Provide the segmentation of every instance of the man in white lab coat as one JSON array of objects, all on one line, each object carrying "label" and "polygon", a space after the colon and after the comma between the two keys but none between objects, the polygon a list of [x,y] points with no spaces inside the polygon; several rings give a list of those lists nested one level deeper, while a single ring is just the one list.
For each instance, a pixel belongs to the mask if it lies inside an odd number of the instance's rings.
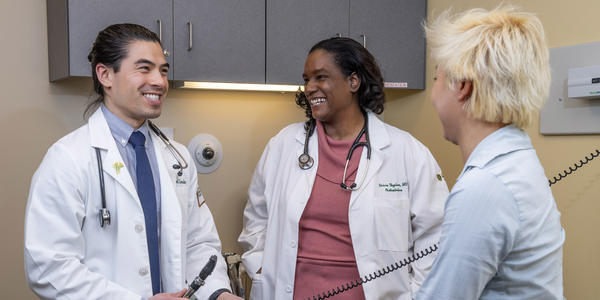
[{"label": "man in white lab coat", "polygon": [[97,108],[86,125],[67,135],[51,146],[33,178],[25,218],[25,267],[30,288],[42,299],[183,299],[186,285],[194,279],[213,254],[218,258],[215,270],[195,295],[199,299],[241,299],[230,294],[225,264],[220,254],[221,246],[212,216],[197,189],[197,175],[193,162],[184,167],[192,159],[185,147],[175,141],[171,147],[159,137],[160,133],[148,120],[159,116],[168,88],[167,74],[169,66],[164,57],[159,39],[154,33],[141,26],[132,24],[111,25],[100,32],[88,57],[91,63],[95,90],[100,96],[88,109]]}]

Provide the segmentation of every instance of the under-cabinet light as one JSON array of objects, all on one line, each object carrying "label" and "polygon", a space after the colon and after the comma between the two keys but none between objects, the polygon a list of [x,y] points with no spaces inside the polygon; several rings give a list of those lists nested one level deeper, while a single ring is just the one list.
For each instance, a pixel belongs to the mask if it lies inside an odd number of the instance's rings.
[{"label": "under-cabinet light", "polygon": [[174,85],[178,88],[195,89],[224,90],[235,90],[258,91],[267,91],[290,92],[296,92],[299,88],[303,90],[303,87],[298,85],[266,84],[233,83],[211,82],[198,82],[183,81]]}]

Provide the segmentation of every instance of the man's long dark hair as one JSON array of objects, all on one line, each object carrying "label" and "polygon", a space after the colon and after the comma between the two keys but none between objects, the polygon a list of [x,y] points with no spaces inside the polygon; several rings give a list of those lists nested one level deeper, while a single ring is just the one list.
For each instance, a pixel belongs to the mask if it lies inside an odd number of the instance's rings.
[{"label": "man's long dark hair", "polygon": [[[377,114],[381,114],[384,110],[385,95],[384,90],[383,78],[380,70],[373,55],[365,48],[361,44],[350,38],[340,37],[335,37],[320,41],[310,49],[309,54],[316,50],[321,49],[333,55],[335,62],[345,76],[349,76],[353,73],[357,74],[361,81],[360,86],[357,92],[358,96],[358,103],[360,108],[370,110]],[[308,130],[313,119],[310,104],[304,93],[300,91],[296,92],[296,104],[305,110],[306,117],[310,119],[306,123],[305,128]]]},{"label": "man's long dark hair", "polygon": [[104,101],[104,88],[98,79],[95,68],[99,62],[111,68],[117,73],[120,67],[121,61],[128,56],[127,48],[131,43],[138,40],[145,41],[155,42],[160,44],[160,39],[155,33],[140,25],[139,24],[117,24],[111,25],[99,32],[99,33],[87,58],[91,64],[94,89],[99,96],[87,106],[84,112],[84,118],[87,119]]}]

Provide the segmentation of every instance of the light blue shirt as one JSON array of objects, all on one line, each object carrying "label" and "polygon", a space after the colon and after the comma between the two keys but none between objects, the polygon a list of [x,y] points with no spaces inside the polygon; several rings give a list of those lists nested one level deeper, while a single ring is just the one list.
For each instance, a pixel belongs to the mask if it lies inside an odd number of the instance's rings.
[{"label": "light blue shirt", "polygon": [[446,202],[439,252],[428,276],[416,296],[417,300],[430,299],[459,300],[480,299],[563,299],[562,264],[562,246],[566,235],[560,224],[560,216],[542,167],[526,133],[513,126],[506,126],[486,137],[473,151]]},{"label": "light blue shirt", "polygon": [[[131,126],[114,114],[103,105],[102,104],[101,108],[115,142],[116,142],[117,148],[123,160],[125,165],[128,169],[135,187],[137,188],[136,161],[135,151],[133,147],[129,142],[129,139],[134,130]],[[161,190],[159,172],[157,160],[149,130],[149,128],[146,121],[137,131],[143,133],[146,139],[146,144],[145,146],[152,172],[155,188],[155,192],[157,204],[157,209],[159,232],[160,235],[160,228]]]}]

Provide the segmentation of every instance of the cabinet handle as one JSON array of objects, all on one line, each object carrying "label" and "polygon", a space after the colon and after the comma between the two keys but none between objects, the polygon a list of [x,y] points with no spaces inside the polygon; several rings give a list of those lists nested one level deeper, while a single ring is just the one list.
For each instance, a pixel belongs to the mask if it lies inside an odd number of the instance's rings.
[{"label": "cabinet handle", "polygon": [[189,34],[189,44],[188,51],[191,51],[193,47],[193,25],[191,21],[190,21],[186,24],[188,24]]},{"label": "cabinet handle", "polygon": [[157,22],[159,28],[158,33],[159,40],[162,44],[162,23],[160,19],[158,19]]},{"label": "cabinet handle", "polygon": [[[157,21],[158,27],[158,34],[159,40],[162,44],[162,22],[159,18]],[[168,57],[170,54],[168,50],[169,49],[165,49],[167,48],[163,49],[163,55],[166,57]]]},{"label": "cabinet handle", "polygon": [[363,47],[366,48],[366,38],[367,38],[366,34],[361,34],[360,36],[362,37],[363,41]]}]

